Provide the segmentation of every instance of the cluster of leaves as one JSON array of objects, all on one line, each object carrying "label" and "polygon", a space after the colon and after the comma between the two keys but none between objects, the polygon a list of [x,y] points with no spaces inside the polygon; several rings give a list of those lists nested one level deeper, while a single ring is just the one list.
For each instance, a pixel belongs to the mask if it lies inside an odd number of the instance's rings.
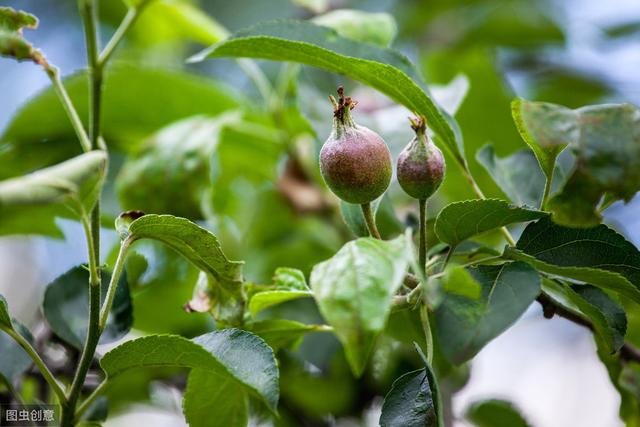
[{"label": "cluster of leaves", "polygon": [[[509,200],[486,199],[471,176],[454,109],[431,93],[410,60],[389,46],[396,29],[389,17],[348,11],[346,15],[333,12],[311,21],[268,22],[238,32],[192,57],[191,61],[225,57],[266,59],[308,65],[360,81],[427,119],[436,141],[474,184],[478,198],[445,205],[432,223],[431,246],[426,272],[417,263],[412,233],[405,231],[387,194],[375,205],[385,241],[368,237],[361,212],[345,202],[340,205],[346,225],[358,238],[342,245],[336,226],[320,218],[297,218],[270,183],[275,182],[281,195],[293,186],[295,196],[288,202],[301,211],[310,203],[331,214],[338,205],[328,201],[319,181],[314,158],[307,162],[297,151],[315,132],[300,112],[294,90],[300,69],[287,64],[282,94],[267,93],[269,108],[261,109],[223,85],[185,75],[120,64],[107,68],[102,113],[103,135],[110,149],[127,155],[114,183],[119,202],[128,211],[115,217],[115,209],[105,208],[122,241],[112,272],[103,271],[100,283],[108,320],[102,326],[101,343],[118,341],[134,326],[146,332],[160,332],[135,321],[138,304],[154,305],[153,292],[166,298],[161,305],[175,311],[176,300],[153,289],[154,275],[195,285],[186,310],[210,314],[219,329],[188,339],[178,334],[149,335],[120,344],[100,358],[104,389],[143,367],[189,368],[183,406],[186,421],[195,426],[245,426],[251,413],[277,417],[280,394],[306,410],[304,388],[324,386],[326,378],[315,376],[287,358],[308,333],[332,331],[342,345],[348,365],[356,378],[368,370],[388,339],[416,348],[420,368],[399,376],[387,391],[379,423],[383,426],[444,426],[444,404],[438,383],[458,373],[487,343],[510,327],[534,301],[593,329],[600,356],[622,397],[621,415],[630,426],[640,421],[637,393],[637,361],[629,362],[625,342],[628,320],[624,308],[640,303],[640,251],[613,229],[601,223],[601,211],[615,200],[629,200],[640,188],[640,111],[632,105],[597,105],[573,110],[562,106],[516,99],[512,104],[513,120],[527,147],[507,157],[497,157],[492,146],[483,147],[475,156]],[[42,234],[61,237],[54,218],[84,219],[97,203],[106,180],[107,156],[101,149],[78,155],[74,134],[52,88],[32,99],[11,121],[0,142],[0,234]],[[54,334],[70,347],[81,351],[87,335],[89,271],[79,265],[53,281],[44,293],[43,314]],[[28,331],[10,317],[5,299],[0,298],[0,375],[9,384],[28,369],[34,352]],[[227,32],[186,3],[161,0],[144,12],[152,19],[179,15],[188,38],[207,43],[218,42]],[[34,59],[10,43],[25,43],[19,28],[36,24],[29,14],[1,9],[0,54],[20,59]],[[529,425],[508,402],[488,401],[469,407],[466,418],[476,425]],[[87,72],[67,78],[64,83],[81,121],[87,121]],[[276,309],[312,298],[322,317],[309,322],[281,318]],[[164,246],[191,264],[182,272],[170,254],[164,271],[151,265]],[[308,285],[303,271],[275,265],[272,245],[290,257],[292,264],[310,271]],[[507,246],[483,244],[482,236],[502,230],[507,237]],[[300,250],[316,254],[309,266],[295,262]],[[278,162],[285,156],[295,173],[278,173]],[[515,243],[506,227],[527,224]],[[287,220],[270,228],[260,224],[281,213]],[[271,284],[248,280],[276,271]],[[456,98],[463,98],[467,85],[453,85]],[[242,199],[251,198],[254,212],[248,212]],[[138,1],[131,10],[142,10],[147,3]],[[138,113],[134,117],[122,109],[125,104]],[[323,413],[340,412],[336,403]],[[311,202],[295,198],[310,192]],[[316,246],[300,243],[311,238]],[[146,105],[164,105],[151,111]]]}]

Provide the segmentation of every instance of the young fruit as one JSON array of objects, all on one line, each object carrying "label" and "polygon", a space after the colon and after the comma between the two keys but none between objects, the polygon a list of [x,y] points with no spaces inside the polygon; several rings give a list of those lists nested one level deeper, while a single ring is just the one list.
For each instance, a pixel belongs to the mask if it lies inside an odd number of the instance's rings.
[{"label": "young fruit", "polygon": [[434,145],[429,137],[426,133],[426,125],[423,118],[410,119],[413,128],[416,134],[414,138],[405,148],[398,157],[397,166],[397,175],[399,183],[405,192],[412,197],[421,200],[426,200],[436,191],[443,181],[445,173],[445,162],[441,151]]},{"label": "young fruit", "polygon": [[322,175],[325,181],[334,194],[344,201],[355,204],[365,204],[373,201],[383,194],[389,185],[392,173],[392,164],[390,151],[382,138],[370,129],[358,125],[353,121],[350,111],[357,104],[349,97],[345,98],[342,87],[338,87],[339,98],[337,103],[333,97],[330,97],[334,106],[334,118],[332,132],[322,148],[320,154],[320,166]]}]

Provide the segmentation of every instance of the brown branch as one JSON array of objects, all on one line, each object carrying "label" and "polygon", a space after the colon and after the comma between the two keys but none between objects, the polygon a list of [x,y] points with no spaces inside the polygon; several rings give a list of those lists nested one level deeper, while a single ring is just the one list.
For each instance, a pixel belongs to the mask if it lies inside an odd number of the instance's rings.
[{"label": "brown branch", "polygon": [[[550,298],[544,294],[540,294],[537,298],[537,301],[541,304],[545,318],[552,318],[555,314],[574,323],[585,327],[593,332],[595,331],[594,325],[588,320],[558,305]],[[633,361],[640,363],[640,349],[639,349],[628,343],[624,343],[619,352],[619,356],[621,360],[626,362]]]}]

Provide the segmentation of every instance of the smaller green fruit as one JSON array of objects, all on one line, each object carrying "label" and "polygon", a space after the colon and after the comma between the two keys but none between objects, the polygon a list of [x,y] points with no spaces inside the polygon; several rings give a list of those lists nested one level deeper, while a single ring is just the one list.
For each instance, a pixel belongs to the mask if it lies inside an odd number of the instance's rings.
[{"label": "smaller green fruit", "polygon": [[338,87],[339,99],[337,103],[331,96],[334,107],[334,116],[333,129],[329,137],[322,147],[320,154],[320,167],[323,178],[331,191],[344,201],[355,204],[365,204],[373,201],[385,192],[390,182],[392,174],[392,163],[390,151],[382,138],[375,132],[363,126],[357,125],[351,117],[350,110],[357,104],[349,98],[344,96],[342,87]]},{"label": "smaller green fruit", "polygon": [[432,142],[426,132],[426,124],[423,118],[410,119],[413,128],[416,133],[415,137],[405,148],[398,157],[397,166],[397,175],[399,183],[405,192],[412,197],[421,200],[425,200],[432,196],[441,184],[445,175],[445,161],[442,153]]}]

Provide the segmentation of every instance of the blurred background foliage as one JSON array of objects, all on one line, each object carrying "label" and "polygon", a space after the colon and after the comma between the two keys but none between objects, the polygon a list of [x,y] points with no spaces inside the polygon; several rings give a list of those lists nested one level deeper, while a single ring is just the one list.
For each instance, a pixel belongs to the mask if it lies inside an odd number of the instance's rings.
[{"label": "blurred background foliage", "polygon": [[[578,38],[580,32],[567,8],[578,7],[579,1],[523,0],[201,0],[157,0],[142,15],[108,68],[105,83],[103,131],[112,155],[104,212],[105,234],[110,234],[114,216],[124,209],[140,209],[148,213],[168,213],[193,219],[217,233],[229,258],[246,260],[246,280],[268,284],[277,266],[297,267],[307,274],[314,264],[329,257],[354,235],[343,223],[338,202],[325,188],[317,169],[317,153],[331,126],[331,107],[327,97],[341,83],[358,102],[355,120],[382,133],[395,155],[412,138],[406,111],[383,96],[346,78],[298,65],[258,62],[279,96],[267,99],[248,62],[220,59],[187,65],[186,58],[234,31],[264,20],[287,18],[313,18],[336,9],[346,8],[381,13],[371,28],[351,28],[356,21],[349,15],[335,17],[344,35],[398,48],[420,67],[426,81],[446,96],[464,97],[456,114],[464,138],[467,161],[487,196],[506,198],[474,158],[479,148],[490,142],[500,158],[524,147],[511,118],[510,102],[516,95],[575,107],[594,103],[620,101],[639,102],[640,92],[629,90],[631,77],[592,58],[584,46],[618,52],[638,46],[640,19],[614,23]],[[421,339],[420,326],[406,328],[418,319],[391,319],[388,334],[379,341],[369,373],[359,380],[352,378],[337,340],[329,333],[310,333],[296,349],[280,351],[282,400],[278,425],[328,425],[336,418],[359,418],[388,390],[393,379],[420,364],[410,345],[402,348],[391,337],[410,343]],[[134,329],[141,333],[177,333],[191,337],[215,327],[207,314],[183,312],[182,305],[190,299],[198,275],[194,268],[162,247],[146,243],[137,247],[126,268],[134,306]],[[58,162],[80,152],[71,127],[52,90],[43,89],[14,112],[18,104],[1,105],[0,179],[16,176]],[[5,1],[10,6],[30,11],[41,18],[40,29],[27,34],[69,76],[65,83],[84,121],[87,115],[86,75],[81,69],[84,61],[82,34],[75,1]],[[385,208],[378,211],[383,234],[393,234],[416,221],[414,206],[393,182]],[[124,397],[163,404],[168,398],[147,385],[152,373],[136,373],[110,392],[111,409],[117,411]],[[474,197],[458,167],[449,159],[446,180],[428,208],[431,217],[446,203]],[[284,318],[312,324],[323,322],[311,300],[297,300],[264,311],[262,318]],[[2,97],[24,103],[22,70],[30,65],[0,63]],[[116,1],[99,1],[103,43],[125,15],[126,4]],[[469,368],[454,369],[438,358],[436,366],[443,382],[445,402],[466,382]],[[183,385],[182,373],[163,372],[163,388]],[[68,239],[73,239],[73,228],[64,227]],[[621,63],[640,65],[637,58]],[[499,241],[488,235],[485,244]]]}]

